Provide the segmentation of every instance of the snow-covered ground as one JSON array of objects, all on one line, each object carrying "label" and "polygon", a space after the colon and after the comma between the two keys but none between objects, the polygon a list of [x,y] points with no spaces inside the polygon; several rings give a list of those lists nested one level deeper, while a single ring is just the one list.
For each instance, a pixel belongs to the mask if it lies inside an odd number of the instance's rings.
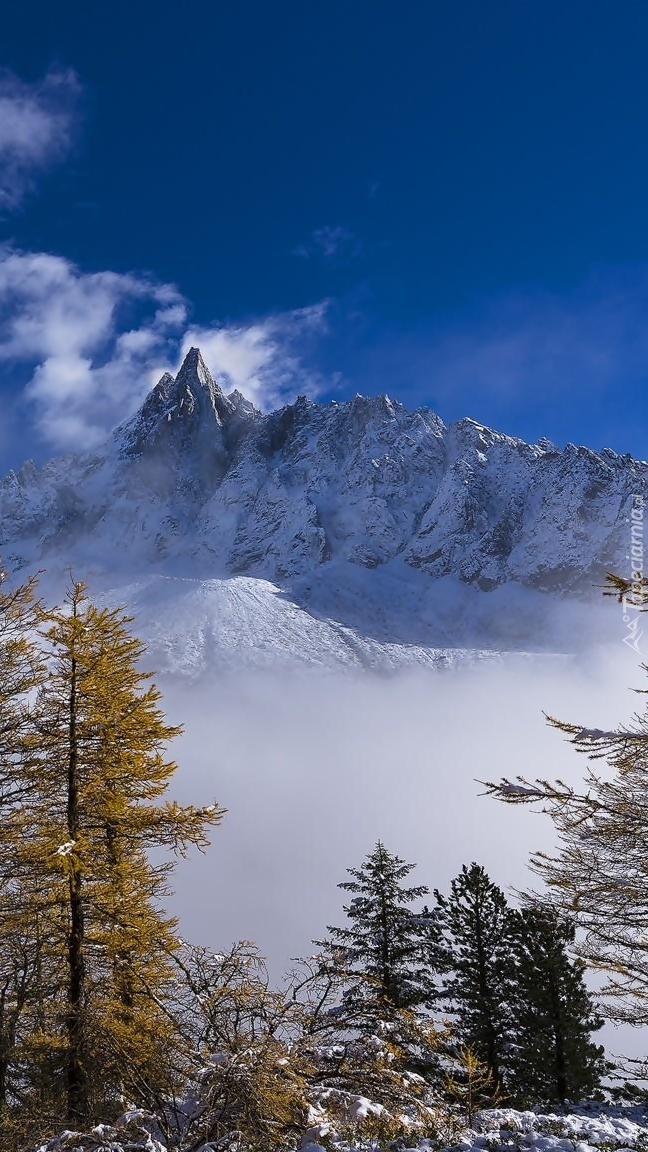
[{"label": "snow-covered ground", "polygon": [[[467,1128],[452,1142],[413,1139],[408,1148],[399,1143],[399,1152],[499,1152],[607,1152],[645,1152],[648,1147],[648,1118],[641,1107],[611,1108],[595,1106],[591,1109],[565,1113],[519,1111],[504,1108],[480,1112],[476,1118],[474,1128]],[[168,1152],[165,1144],[139,1130],[138,1117],[132,1114],[130,1124],[118,1123],[116,1127],[101,1124],[85,1137],[70,1131],[41,1145],[37,1152]],[[324,1145],[307,1138],[295,1146],[294,1152],[377,1152],[386,1145],[362,1139],[360,1122],[357,1141],[352,1142],[327,1139]],[[192,1152],[216,1152],[217,1145],[209,1143],[200,1146],[192,1145]]]},{"label": "snow-covered ground", "polygon": [[481,1112],[477,1133],[470,1146],[487,1147],[492,1136],[522,1147],[555,1148],[574,1150],[574,1143],[596,1148],[644,1148],[648,1139],[647,1115],[642,1107],[618,1108],[598,1108],[595,1104],[591,1110],[567,1114],[522,1112],[511,1109],[498,1109]]},{"label": "snow-covered ground", "polygon": [[470,1152],[485,1149],[491,1152],[497,1148],[516,1150],[536,1149],[541,1152],[587,1152],[604,1149],[608,1152],[620,1152],[624,1149],[645,1150],[648,1146],[648,1118],[644,1109],[639,1107],[621,1108],[598,1108],[594,1106],[591,1111],[575,1111],[567,1114],[521,1111],[506,1108],[485,1111],[480,1114],[474,1131],[468,1132],[455,1146],[459,1152]]},{"label": "snow-covered ground", "polygon": [[[456,669],[486,662],[542,660],[563,663],[576,648],[611,635],[616,615],[578,603],[562,610],[527,589],[509,589],[493,595],[487,620],[483,595],[448,578],[434,587],[428,579],[407,582],[396,572],[369,575],[345,565],[339,573],[337,592],[314,583],[299,597],[266,580],[244,576],[202,579],[148,573],[138,579],[105,589],[100,597],[112,606],[125,605],[135,618],[135,630],[148,642],[151,665],[160,671],[198,680],[210,675],[257,670],[370,671],[384,673],[417,668]],[[525,651],[521,643],[532,619],[539,634],[544,614],[544,652]],[[486,639],[481,647],[461,642],[479,634]]]},{"label": "snow-covered ground", "polygon": [[[477,1115],[473,1128],[467,1128],[455,1142],[445,1145],[437,1140],[412,1141],[410,1148],[399,1146],[401,1152],[442,1152],[497,1152],[501,1149],[505,1152],[616,1152],[644,1152],[648,1146],[648,1116],[642,1107],[614,1108],[595,1106],[590,1109],[565,1113],[521,1111],[506,1108],[486,1110]],[[302,1144],[297,1152],[367,1152],[374,1147],[369,1141],[356,1143],[329,1141],[326,1148],[316,1142]]]}]

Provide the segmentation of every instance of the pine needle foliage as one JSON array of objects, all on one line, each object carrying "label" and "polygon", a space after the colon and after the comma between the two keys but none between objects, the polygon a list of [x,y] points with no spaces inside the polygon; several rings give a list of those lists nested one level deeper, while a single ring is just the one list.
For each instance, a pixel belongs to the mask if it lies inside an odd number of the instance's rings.
[{"label": "pine needle foliage", "polygon": [[630,580],[613,573],[607,572],[605,579],[605,583],[603,587],[603,596],[612,597],[622,604],[628,601],[629,605],[638,610],[645,611],[648,606],[648,580],[641,575],[637,575],[636,579]]},{"label": "pine needle foliage", "polygon": [[510,910],[503,892],[490,879],[482,866],[473,863],[462,868],[461,872],[452,882],[448,898],[436,890],[435,920],[445,943],[445,970],[441,1000],[453,1014],[456,1034],[465,1048],[469,1048],[486,1067],[492,1080],[494,1092],[500,1092],[503,1086],[511,993]]},{"label": "pine needle foliage", "polygon": [[[0,1130],[7,1131],[7,1140],[11,1139],[11,1107],[18,1100],[34,1099],[46,1112],[46,1080],[41,1068],[56,1064],[56,1054],[46,1042],[46,1003],[52,988],[42,968],[44,933],[36,911],[33,885],[21,884],[18,878],[18,850],[20,845],[13,834],[13,820],[21,805],[29,800],[28,773],[37,756],[33,736],[32,706],[34,697],[45,676],[44,664],[36,641],[39,613],[35,579],[8,592],[2,572],[0,576]],[[34,1004],[34,988],[39,990]]]},{"label": "pine needle foliage", "polygon": [[473,1127],[477,1113],[483,1109],[496,1107],[502,1102],[502,1097],[495,1084],[490,1069],[476,1054],[470,1047],[460,1045],[453,1054],[452,1069],[446,1076],[444,1087],[446,1097],[451,1105],[460,1111],[464,1121],[469,1127]]},{"label": "pine needle foliage", "polygon": [[422,885],[407,887],[403,883],[415,866],[390,853],[379,840],[359,869],[347,869],[352,879],[340,883],[338,887],[353,894],[353,900],[343,908],[350,926],[328,927],[329,941],[317,942],[320,947],[331,949],[341,955],[351,983],[355,976],[360,994],[364,984],[370,987],[371,996],[397,1008],[406,1008],[424,1002],[430,996],[430,985],[420,920],[411,909],[411,904],[428,893],[428,888]]},{"label": "pine needle foliage", "polygon": [[[547,717],[550,724],[566,735],[577,751],[589,758],[580,789],[559,780],[518,778],[485,783],[486,792],[509,804],[538,804],[554,823],[560,848],[553,854],[539,851],[531,854],[530,867],[546,883],[554,909],[574,921],[577,931],[573,951],[590,967],[607,972],[608,980],[602,991],[609,1003],[607,1015],[636,1025],[648,1023],[648,857],[645,849],[648,836],[648,710],[636,714],[629,725],[609,732]],[[531,893],[527,899],[540,904],[545,899]]]},{"label": "pine needle foliage", "polygon": [[209,949],[184,946],[174,959],[181,975],[178,984],[179,1019],[194,1056],[193,1088],[173,1109],[172,1130],[180,1134],[181,1147],[198,1148],[205,1141],[221,1147],[287,1152],[295,1146],[308,1121],[308,1087],[312,1066],[297,1046],[289,1041],[298,1034],[295,1006],[282,991],[271,989],[265,963],[252,944],[241,942],[225,953],[213,953]]},{"label": "pine needle foliage", "polygon": [[[60,1113],[73,1126],[123,1110],[124,1101],[148,1105],[168,1088],[176,1030],[162,1002],[175,977],[168,954],[177,946],[176,922],[162,908],[173,861],[153,865],[148,851],[159,846],[183,855],[191,844],[202,850],[208,842],[208,828],[218,823],[223,813],[215,804],[203,809],[184,807],[163,798],[177,765],[166,757],[166,744],[180,732],[164,720],[158,691],[140,665],[145,646],[129,632],[130,619],[118,610],[100,609],[88,600],[83,584],[74,583],[61,610],[38,609],[41,659],[38,690],[30,712],[29,754],[21,762],[22,788],[3,823],[2,840],[14,867],[2,897],[3,932],[29,938],[29,961],[39,969],[29,981],[27,1000],[31,1012],[43,1016],[39,1036],[53,1066],[35,1062]],[[19,1112],[25,1102],[24,1093],[13,1101]],[[13,903],[13,920],[6,912]]]},{"label": "pine needle foliage", "polygon": [[24,767],[29,755],[32,742],[31,701],[35,691],[44,679],[45,670],[35,635],[41,608],[36,599],[36,581],[32,580],[10,591],[4,589],[4,574],[0,572],[0,815],[25,795]]},{"label": "pine needle foliage", "polygon": [[428,1016],[412,1008],[398,1007],[381,997],[378,985],[372,994],[372,981],[363,981],[361,996],[356,981],[353,986],[356,994],[349,996],[349,974],[345,967],[343,950],[326,952],[303,961],[291,975],[288,991],[295,1006],[293,1045],[314,1068],[308,1098],[315,1111],[311,1138],[317,1141],[326,1136],[358,1143],[375,1137],[383,1141],[410,1138],[414,1130],[420,1136],[436,1136],[448,1117],[442,1102],[443,1073],[440,1066],[447,1049],[448,1033]]},{"label": "pine needle foliage", "polygon": [[567,1100],[576,1101],[592,1098],[609,1066],[604,1057],[604,1049],[592,1041],[591,1034],[602,1026],[603,1020],[595,1011],[593,1000],[585,984],[583,962],[569,958],[568,949],[573,946],[575,935],[573,923],[558,915],[551,906],[524,909],[514,915],[513,949],[515,968],[513,1049],[511,1055],[511,1092],[518,1104],[527,1106],[539,1103],[564,1106]]}]

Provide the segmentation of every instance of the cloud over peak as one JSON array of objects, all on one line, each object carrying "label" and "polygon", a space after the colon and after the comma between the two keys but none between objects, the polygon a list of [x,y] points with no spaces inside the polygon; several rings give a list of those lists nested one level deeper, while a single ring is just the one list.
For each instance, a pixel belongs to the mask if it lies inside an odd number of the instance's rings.
[{"label": "cloud over peak", "polygon": [[136,273],[84,272],[61,256],[0,248],[0,364],[25,378],[23,397],[40,438],[56,450],[89,450],[101,444],[117,424],[132,415],[164,370],[176,370],[189,346],[199,345],[211,370],[227,390],[237,388],[264,410],[291,401],[300,392],[314,395],[322,389],[322,378],[305,366],[304,355],[326,328],[326,304],[228,326],[187,326],[187,305],[177,288]]},{"label": "cloud over peak", "polygon": [[75,73],[70,70],[51,70],[40,80],[34,83],[26,83],[7,70],[1,70],[0,75],[0,212],[5,212],[18,207],[39,173],[66,155],[72,142],[76,120],[80,86]]},{"label": "cloud over peak", "polygon": [[211,371],[227,387],[239,390],[260,409],[267,410],[287,403],[300,393],[315,396],[323,389],[323,380],[319,374],[304,365],[304,349],[326,331],[326,302],[314,306],[278,314],[255,321],[247,325],[194,328],[188,330],[182,342],[182,355],[192,346],[199,346]]},{"label": "cloud over peak", "polygon": [[102,441],[114,425],[134,410],[152,382],[151,365],[166,358],[186,317],[184,302],[175,288],[134,275],[110,272],[84,273],[64,258],[44,253],[27,253],[6,249],[0,251],[0,361],[8,365],[26,365],[31,373],[25,391],[40,436],[56,448],[91,448]]}]

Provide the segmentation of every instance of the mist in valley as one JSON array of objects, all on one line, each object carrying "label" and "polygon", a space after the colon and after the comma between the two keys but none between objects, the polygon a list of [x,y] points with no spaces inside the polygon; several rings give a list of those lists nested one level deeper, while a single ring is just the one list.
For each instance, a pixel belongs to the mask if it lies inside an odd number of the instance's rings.
[{"label": "mist in valley", "polygon": [[[512,808],[484,795],[479,781],[520,774],[580,781],[587,761],[544,721],[543,711],[587,726],[606,727],[627,722],[644,703],[631,689],[646,686],[639,659],[620,643],[565,661],[512,657],[498,666],[492,664],[451,672],[405,672],[389,677],[342,674],[252,674],[191,684],[173,679],[161,680],[167,712],[186,727],[174,750],[180,765],[174,789],[180,800],[202,803],[215,799],[229,809],[206,855],[195,854],[177,867],[172,905],[185,939],[222,948],[239,939],[253,940],[267,958],[272,979],[279,979],[293,957],[307,955],[328,924],[343,925],[346,894],[336,888],[349,867],[357,867],[378,839],[417,867],[411,881],[445,890],[462,865],[477,860],[509,895],[538,883],[527,865],[530,850],[553,847],[554,835],[550,818],[526,808]],[[603,1038],[612,1052],[643,1053],[642,1033],[606,1026]]]}]

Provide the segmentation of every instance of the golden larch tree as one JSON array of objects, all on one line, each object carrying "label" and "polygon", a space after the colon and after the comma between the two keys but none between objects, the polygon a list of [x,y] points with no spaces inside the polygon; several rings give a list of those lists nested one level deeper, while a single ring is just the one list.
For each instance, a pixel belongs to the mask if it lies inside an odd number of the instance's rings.
[{"label": "golden larch tree", "polygon": [[[178,945],[176,922],[163,908],[173,856],[208,844],[208,828],[221,820],[222,810],[215,804],[202,808],[181,805],[164,797],[177,765],[166,757],[166,746],[181,730],[168,724],[160,707],[160,693],[140,666],[145,646],[129,632],[130,619],[122,611],[99,608],[89,601],[83,584],[73,583],[62,608],[41,613],[40,633],[47,670],[33,709],[34,752],[24,767],[24,799],[11,810],[9,834],[24,885],[40,895],[38,911],[44,934],[43,968],[56,986],[48,1028],[53,1029],[61,1049],[61,1091],[67,1122],[71,1126],[109,1115],[125,1103],[151,1105],[172,1077],[175,1027],[165,1005],[165,993],[174,980],[169,956]],[[152,863],[150,851],[161,847],[170,851],[166,863]]]},{"label": "golden larch tree", "polygon": [[39,1074],[34,1074],[34,1060],[43,1031],[43,1005],[47,997],[41,970],[42,940],[33,886],[24,887],[21,883],[13,816],[29,797],[29,764],[35,756],[32,707],[36,692],[44,677],[45,670],[37,639],[39,605],[35,598],[36,584],[34,580],[8,591],[4,583],[4,573],[0,573],[0,1127],[6,1131],[10,1105],[17,1100],[38,1093]]}]

